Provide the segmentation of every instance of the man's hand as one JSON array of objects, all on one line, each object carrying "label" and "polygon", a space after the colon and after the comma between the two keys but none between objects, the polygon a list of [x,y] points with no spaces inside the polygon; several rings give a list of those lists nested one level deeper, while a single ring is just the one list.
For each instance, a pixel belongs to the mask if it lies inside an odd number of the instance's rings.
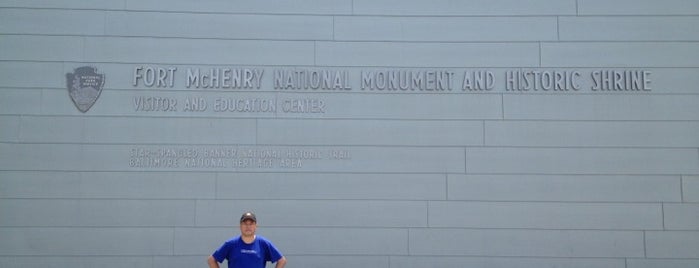
[{"label": "man's hand", "polygon": [[220,268],[218,263],[213,256],[209,256],[207,259],[208,266],[211,268]]},{"label": "man's hand", "polygon": [[283,255],[282,258],[277,261],[275,267],[276,268],[282,268],[286,265],[287,261],[285,257]]}]

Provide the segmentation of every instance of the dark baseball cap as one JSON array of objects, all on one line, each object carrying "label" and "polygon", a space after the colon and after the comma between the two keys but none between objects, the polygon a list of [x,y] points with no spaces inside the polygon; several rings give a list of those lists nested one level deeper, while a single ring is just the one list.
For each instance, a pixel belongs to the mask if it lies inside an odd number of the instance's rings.
[{"label": "dark baseball cap", "polygon": [[253,222],[257,222],[255,214],[251,212],[246,212],[241,216],[240,221],[241,223],[247,220],[252,220]]}]

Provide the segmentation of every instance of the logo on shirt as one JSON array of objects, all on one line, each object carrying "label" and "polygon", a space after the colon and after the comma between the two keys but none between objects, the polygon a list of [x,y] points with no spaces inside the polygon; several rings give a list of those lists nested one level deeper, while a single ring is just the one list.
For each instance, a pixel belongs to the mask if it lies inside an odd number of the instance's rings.
[{"label": "logo on shirt", "polygon": [[244,254],[256,254],[258,253],[254,250],[243,249],[242,248],[240,252]]}]

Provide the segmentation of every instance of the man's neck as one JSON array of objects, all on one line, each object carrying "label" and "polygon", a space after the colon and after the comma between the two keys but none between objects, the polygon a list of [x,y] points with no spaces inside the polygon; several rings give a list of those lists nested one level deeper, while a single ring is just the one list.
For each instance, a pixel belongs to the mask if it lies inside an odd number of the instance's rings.
[{"label": "man's neck", "polygon": [[255,240],[256,236],[254,235],[250,236],[241,236],[241,238],[246,244],[250,244]]}]

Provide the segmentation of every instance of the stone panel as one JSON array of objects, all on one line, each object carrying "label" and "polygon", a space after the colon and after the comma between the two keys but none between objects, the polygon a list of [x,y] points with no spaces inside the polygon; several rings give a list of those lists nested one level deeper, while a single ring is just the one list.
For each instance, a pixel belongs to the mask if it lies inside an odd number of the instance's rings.
[{"label": "stone panel", "polygon": [[364,66],[379,67],[383,66],[404,67],[500,67],[512,66],[539,67],[539,45],[535,43],[415,43],[393,42],[316,42],[316,64],[323,66]]},{"label": "stone panel", "polygon": [[665,228],[669,230],[699,230],[699,204],[663,204],[664,224]]},{"label": "stone panel", "polygon": [[2,126],[0,129],[0,142],[16,142],[19,140],[20,128],[20,117],[16,116],[0,116],[0,126]]},{"label": "stone panel", "polygon": [[380,1],[368,0],[354,0],[353,5],[355,14],[388,15],[433,15],[454,16],[513,15],[574,15],[576,8],[575,1],[569,0],[562,1],[548,0],[523,1],[509,0],[490,1],[484,0],[474,0],[455,2],[446,0],[430,1],[431,2],[419,1],[381,0]]},{"label": "stone panel", "polygon": [[347,16],[349,17],[335,17],[335,24],[334,39],[340,41],[432,41],[455,42],[496,41],[553,41],[557,39],[556,19],[552,17],[418,17],[381,17]]},{"label": "stone panel", "polygon": [[133,172],[93,172],[19,171],[15,172],[7,171],[1,171],[0,176],[0,198],[10,198],[29,199],[33,198],[44,199],[52,198],[57,199],[97,199],[101,198],[116,199],[206,199],[215,197],[216,182],[215,173]]},{"label": "stone panel", "polygon": [[586,95],[582,96],[530,95],[504,95],[503,101],[505,119],[569,120],[594,120],[598,121],[617,120],[662,120],[666,121],[679,120],[699,120],[699,106],[695,105],[699,100],[699,95],[667,95],[657,96],[637,95],[633,96],[627,95]]},{"label": "stone panel", "polygon": [[629,68],[650,67],[699,67],[699,45],[691,42],[577,42],[566,42],[562,43],[541,43],[541,67],[625,67]]},{"label": "stone panel", "polygon": [[2,89],[0,92],[0,113],[7,115],[20,114],[36,114],[41,113],[41,105],[31,105],[40,101],[42,97],[41,90],[31,89]]},{"label": "stone panel", "polygon": [[682,193],[683,201],[688,202],[699,202],[699,176],[683,176]]},{"label": "stone panel", "polygon": [[410,229],[410,254],[419,255],[446,256],[496,256],[561,257],[644,257],[643,232],[621,231],[571,231],[549,230],[491,230],[483,229],[479,230],[457,229]]},{"label": "stone panel", "polygon": [[618,0],[614,1],[598,0],[578,0],[578,11],[579,15],[695,15],[699,14],[699,3],[691,0],[671,0],[660,2],[649,0]]},{"label": "stone panel", "polygon": [[351,256],[335,255],[313,256],[300,254],[298,255],[285,256],[289,261],[286,267],[292,268],[295,267],[336,267],[340,266],[370,268],[385,268],[389,267],[389,257],[385,256]]},{"label": "stone panel", "polygon": [[63,169],[74,170],[80,170],[85,164],[82,160],[81,146],[77,146],[65,144],[7,144],[0,143],[0,170],[35,170],[39,169],[50,170],[59,170]]},{"label": "stone panel", "polygon": [[57,35],[101,35],[105,34],[105,13],[86,10],[59,10],[37,9],[0,9],[0,33],[5,34],[35,34],[40,35],[44,34]]},{"label": "stone panel", "polygon": [[[16,61],[5,61],[0,63],[0,81],[2,81],[2,87],[4,87],[1,92],[7,90],[17,90],[17,88],[26,87],[59,87],[64,88],[66,83],[66,72],[62,72],[63,64],[61,63],[52,63],[44,62],[40,63]],[[28,74],[33,75],[31,79],[25,79]]]},{"label": "stone panel", "polygon": [[555,201],[578,202],[681,202],[680,176],[650,176],[646,175],[632,176],[589,175],[448,175],[448,200],[498,201]]},{"label": "stone panel", "polygon": [[596,229],[619,230],[661,230],[663,226],[661,205],[655,204],[624,204],[602,203],[561,203],[485,202],[435,201],[430,201],[429,206],[429,226],[437,228],[518,228],[541,229]]},{"label": "stone panel", "polygon": [[633,258],[631,259],[627,259],[627,268],[651,268],[662,267],[685,268],[692,268],[699,267],[699,260],[693,259],[687,259],[683,260],[677,259],[637,259]]},{"label": "stone panel", "polygon": [[113,268],[122,268],[126,266],[136,268],[153,268],[153,258],[149,256],[126,256],[104,257],[99,256],[95,257],[89,256],[9,256],[4,256],[0,258],[0,266],[7,268],[34,267],[90,267]]},{"label": "stone panel", "polygon": [[235,174],[219,173],[215,195],[219,199],[294,199],[329,200],[446,200],[446,180],[444,175],[430,174],[366,174],[332,173],[321,174],[313,173],[288,173],[283,175],[275,173],[239,173]]},{"label": "stone panel", "polygon": [[67,0],[58,2],[51,0],[35,0],[31,1],[17,0],[7,0],[0,3],[0,7],[10,7],[33,8],[55,8],[78,9],[124,9],[126,0],[97,0],[88,2],[80,0]]},{"label": "stone panel", "polygon": [[106,17],[106,25],[105,30],[107,35],[126,36],[194,38],[239,39],[288,40],[332,40],[333,31],[332,27],[333,23],[332,17],[314,16],[252,15],[211,14],[195,13],[191,14],[152,12],[107,12]]},{"label": "stone panel", "polygon": [[42,117],[24,116],[21,121],[21,127],[20,138],[22,142],[31,143],[79,143],[85,141],[85,123],[86,119],[77,117]]},{"label": "stone panel", "polygon": [[[559,17],[560,36],[560,40],[565,41],[674,41],[695,41],[699,40],[699,30],[693,26],[699,24],[699,19],[695,17]],[[629,7],[637,6],[636,4],[629,5]]]},{"label": "stone panel", "polygon": [[[139,37],[90,37],[85,39],[84,57],[86,61],[132,63],[169,63],[174,64],[187,63],[268,65],[268,64],[291,65],[291,64],[306,65],[313,64],[313,42],[307,41],[273,41],[239,40],[195,39],[170,39],[166,42],[162,39]],[[0,54],[0,58],[5,58],[4,54]],[[8,57],[12,59],[17,57]]]},{"label": "stone panel", "polygon": [[134,118],[112,117],[93,117],[86,119],[84,133],[86,142],[93,143],[129,143],[152,144],[255,144],[256,125],[254,120],[248,119],[175,118]]},{"label": "stone panel", "polygon": [[695,149],[613,149],[601,148],[597,149],[585,148],[467,148],[466,153],[466,173],[517,174],[614,174],[622,175],[633,174],[661,175],[666,174],[699,174],[699,155]]},{"label": "stone panel", "polygon": [[699,147],[699,126],[698,122],[660,122],[656,121],[638,122],[606,122],[602,121],[586,122],[562,121],[485,121],[485,144],[492,146],[504,146],[573,147],[616,147],[620,146],[627,147],[674,147],[678,148]]},{"label": "stone panel", "polygon": [[180,226],[194,226],[195,201],[153,200],[92,200],[88,199],[78,200],[63,199],[59,200],[45,199],[7,199],[0,204],[0,210],[5,217],[0,218],[0,226],[23,227],[35,226],[52,227],[145,227]]},{"label": "stone panel", "polygon": [[699,232],[685,231],[648,231],[645,236],[647,257],[650,258],[699,258]]},{"label": "stone panel", "polygon": [[[263,226],[300,227],[421,227],[427,227],[427,202],[421,201],[372,201],[354,200],[350,201],[332,200],[285,200],[281,201],[253,200],[201,200],[197,202],[196,221],[196,226],[222,226],[237,225],[239,214],[245,211],[254,211],[258,218],[258,225]],[[232,211],[241,211],[237,214],[229,212]]]},{"label": "stone panel", "polygon": [[169,228],[61,228],[54,227],[36,228],[11,227],[13,228],[0,228],[0,237],[3,237],[3,241],[0,245],[0,252],[6,256],[29,256],[42,255],[49,251],[54,256],[133,256],[171,255],[173,251],[173,230]]},{"label": "stone panel", "polygon": [[185,12],[218,12],[235,13],[280,14],[351,14],[352,10],[352,4],[351,0],[322,0],[282,2],[271,0],[249,1],[210,0],[194,2],[183,0],[177,0],[169,1],[166,5],[157,0],[124,0],[128,10],[168,11]]},{"label": "stone panel", "polygon": [[83,51],[84,45],[84,38],[75,36],[46,36],[24,35],[3,35],[3,42],[0,42],[0,60],[35,61],[81,61],[85,60]]},{"label": "stone panel", "polygon": [[591,267],[604,268],[626,268],[625,263],[623,259],[602,258],[543,258],[521,257],[473,257],[441,256],[437,257],[431,256],[392,256],[390,260],[391,262],[390,268],[412,268],[435,267],[478,267],[501,268],[513,267],[528,268],[555,267],[578,268],[587,268]]},{"label": "stone panel", "polygon": [[[209,254],[195,255],[188,255],[180,256],[182,255],[164,256],[156,256],[152,257],[152,266],[148,267],[159,268],[187,267],[197,267],[206,265],[206,261],[208,257],[213,251]],[[222,268],[227,266],[221,265]]]},{"label": "stone panel", "polygon": [[[258,120],[258,144],[323,145],[372,145],[379,146],[383,145],[406,146],[458,146],[483,145],[483,123],[478,121],[420,121],[414,120],[410,121],[402,120],[340,120]],[[278,135],[281,130],[286,135]],[[296,129],[301,129],[304,131],[291,131]]]}]

